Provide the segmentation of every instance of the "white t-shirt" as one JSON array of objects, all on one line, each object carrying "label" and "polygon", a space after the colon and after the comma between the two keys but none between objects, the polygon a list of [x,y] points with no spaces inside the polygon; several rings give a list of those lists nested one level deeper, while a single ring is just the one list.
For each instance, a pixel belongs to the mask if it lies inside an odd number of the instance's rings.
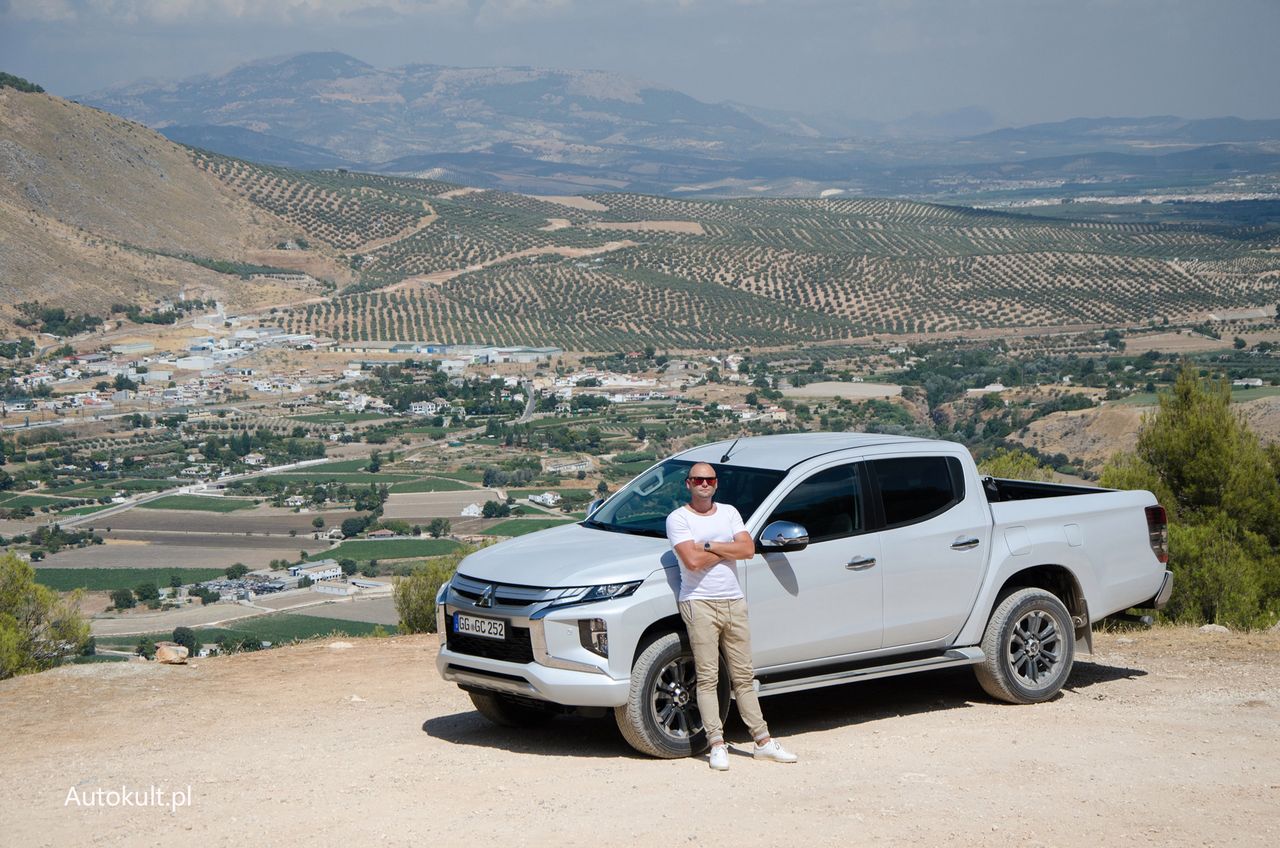
[{"label": "white t-shirt", "polygon": [[[745,532],[745,524],[736,508],[728,504],[717,504],[709,515],[703,515],[683,506],[670,513],[666,520],[666,535],[673,549],[679,543],[691,540],[700,548],[704,542],[732,542],[736,533]],[[723,559],[706,570],[691,571],[680,561],[681,583],[679,602],[694,599],[735,599],[744,597],[738,577],[736,560]]]}]

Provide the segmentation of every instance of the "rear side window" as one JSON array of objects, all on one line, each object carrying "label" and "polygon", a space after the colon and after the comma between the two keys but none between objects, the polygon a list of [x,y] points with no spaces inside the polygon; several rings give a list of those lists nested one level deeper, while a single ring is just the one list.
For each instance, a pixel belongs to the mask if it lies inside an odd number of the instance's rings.
[{"label": "rear side window", "polygon": [[879,492],[886,527],[895,527],[922,521],[946,511],[964,498],[963,475],[959,460],[951,457],[922,456],[874,460],[870,464]]},{"label": "rear side window", "polygon": [[783,520],[803,525],[809,532],[810,544],[848,536],[862,532],[863,525],[856,466],[846,465],[823,470],[805,480],[789,493],[771,515],[768,522]]}]

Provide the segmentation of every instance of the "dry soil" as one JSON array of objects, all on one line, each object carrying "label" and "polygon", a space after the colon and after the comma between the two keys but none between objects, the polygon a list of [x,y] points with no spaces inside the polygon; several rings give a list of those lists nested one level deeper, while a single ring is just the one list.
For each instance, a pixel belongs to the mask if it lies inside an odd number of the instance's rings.
[{"label": "dry soil", "polygon": [[[6,845],[116,845],[657,845],[1267,845],[1280,838],[1280,635],[1209,634],[1168,628],[1146,632],[1098,635],[1096,654],[1078,663],[1066,690],[1053,702],[1025,708],[992,703],[966,671],[940,672],[765,699],[771,729],[802,757],[797,765],[760,764],[739,753],[727,773],[711,773],[703,759],[656,761],[631,752],[608,719],[560,718],[533,732],[494,728],[473,711],[465,694],[436,677],[434,636],[327,641],[176,666],[130,663],[70,667],[0,683],[0,714],[5,730],[5,778],[0,787]],[[89,796],[123,787],[139,793],[190,789],[190,806],[84,806]],[[729,739],[741,749],[746,731],[732,718]]]}]

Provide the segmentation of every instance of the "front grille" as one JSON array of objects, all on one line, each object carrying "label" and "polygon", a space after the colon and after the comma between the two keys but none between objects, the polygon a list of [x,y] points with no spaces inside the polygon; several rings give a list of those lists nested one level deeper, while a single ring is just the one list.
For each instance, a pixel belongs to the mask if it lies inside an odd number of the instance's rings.
[{"label": "front grille", "polygon": [[462,574],[455,574],[450,583],[451,590],[457,597],[475,605],[486,592],[490,592],[496,606],[520,609],[536,606],[559,600],[583,591],[575,588],[548,588],[498,583],[472,578]]},{"label": "front grille", "polygon": [[534,662],[529,629],[513,626],[508,622],[506,629],[506,639],[500,640],[453,632],[452,617],[447,622],[447,646],[449,650],[466,655],[508,662],[525,664]]}]

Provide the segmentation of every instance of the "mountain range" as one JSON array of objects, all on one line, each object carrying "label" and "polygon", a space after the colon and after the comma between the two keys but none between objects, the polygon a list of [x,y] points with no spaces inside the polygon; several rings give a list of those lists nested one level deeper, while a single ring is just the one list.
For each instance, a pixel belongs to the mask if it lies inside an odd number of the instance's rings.
[{"label": "mountain range", "polygon": [[[605,72],[521,67],[460,68],[418,63],[384,70],[341,53],[326,52],[259,60],[220,74],[167,83],[138,83],[83,95],[79,101],[146,124],[182,143],[261,163],[302,168],[344,168],[436,178],[485,187],[552,193],[623,190],[691,196],[814,195],[827,191],[943,199],[978,173],[1010,168],[1035,171],[1037,179],[1090,182],[1160,180],[1175,185],[1202,185],[1231,172],[1280,171],[1280,121],[1190,120],[1170,116],[1139,118],[1081,118],[1014,128],[999,128],[992,114],[969,106],[941,116],[917,115],[889,124],[835,115],[806,115],[733,103],[707,104],[677,90]],[[1097,173],[1054,172],[1054,157],[1122,153],[1131,156],[1122,175],[1104,168]],[[1217,153],[1161,162],[1163,156],[1214,146]],[[1212,157],[1208,171],[1189,164]]]}]

